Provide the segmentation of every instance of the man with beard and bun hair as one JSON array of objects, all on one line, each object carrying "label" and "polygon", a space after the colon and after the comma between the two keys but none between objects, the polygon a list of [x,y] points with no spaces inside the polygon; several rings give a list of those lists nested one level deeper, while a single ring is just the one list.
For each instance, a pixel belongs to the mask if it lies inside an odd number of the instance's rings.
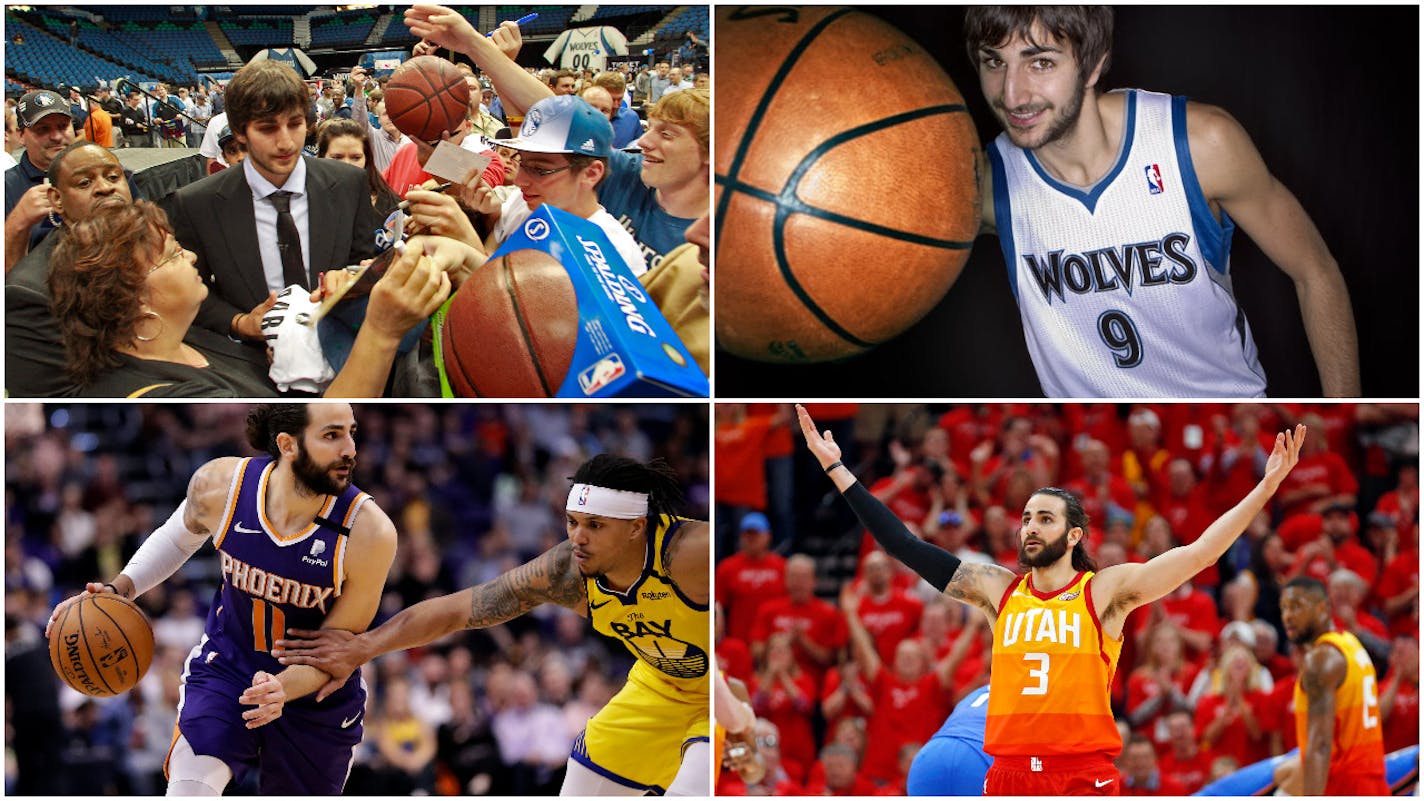
[{"label": "man with beard and bun hair", "polygon": [[548,602],[561,605],[589,618],[596,631],[624,643],[637,659],[623,688],[592,718],[574,744],[560,795],[710,795],[709,638],[709,525],[674,515],[682,500],[679,479],[662,459],[646,464],[606,453],[591,458],[576,470],[566,503],[566,540],[531,561],[488,582],[411,606],[375,629],[358,636],[341,630],[302,631],[294,629],[276,645],[283,664],[312,665],[333,677],[332,685],[378,655],[428,644],[457,631],[499,625]]},{"label": "man with beard and bun hair", "polygon": [[1294,283],[1324,396],[1353,397],[1360,393],[1356,332],[1346,284],[1321,235],[1295,197],[1270,172],[1242,126],[1226,110],[1140,89],[1098,92],[1099,79],[1110,69],[1113,10],[1109,7],[970,7],[963,25],[969,58],[977,67],[983,95],[1005,131],[985,149],[989,163],[980,170],[983,232],[998,234],[1020,309],[1027,345],[1047,397],[1244,397],[1265,395],[1266,380],[1246,317],[1233,295],[1229,259],[1232,235],[1238,225]]},{"label": "man with beard and bun hair", "polygon": [[[194,472],[186,497],[166,523],[147,538],[120,573],[107,583],[88,583],[85,593],[109,592],[133,599],[170,577],[210,538],[218,553],[223,581],[209,613],[204,635],[184,662],[175,739],[164,766],[170,796],[220,796],[238,772],[256,771],[260,795],[340,795],[349,773],[355,746],[361,741],[366,689],[359,677],[333,678],[310,666],[282,666],[270,651],[287,626],[363,632],[374,618],[396,547],[396,529],[386,514],[350,481],[356,458],[356,422],[349,404],[276,404],[253,407],[247,418],[247,442],[265,456],[215,458]],[[50,619],[51,626],[65,607],[83,595],[62,602]]]},{"label": "man with beard and bun hair", "polygon": [[1303,795],[1390,795],[1390,787],[1386,781],[1382,729],[1376,673],[1368,653],[1353,634],[1334,630],[1327,588],[1318,580],[1304,575],[1287,582],[1280,599],[1283,626],[1289,639],[1304,651],[1294,693],[1295,720]]},{"label": "man with beard and bun hair", "polygon": [[1050,796],[1072,794],[1118,795],[1119,774],[1113,762],[1123,745],[1110,705],[1110,687],[1123,642],[1123,626],[1130,611],[1159,599],[1221,557],[1265,505],[1297,461],[1305,427],[1278,434],[1260,482],[1244,499],[1210,525],[1195,542],[1166,551],[1145,563],[1123,563],[1097,571],[1083,544],[1089,522],[1076,496],[1055,487],[1039,489],[1026,503],[1019,532],[1019,560],[1030,572],[1022,577],[998,565],[964,563],[948,552],[916,538],[890,510],[872,496],[841,461],[841,450],[829,432],[820,435],[805,408],[796,406],[807,446],[881,547],[946,595],[981,610],[993,626],[990,689],[983,750],[995,757],[984,784],[984,795]]}]

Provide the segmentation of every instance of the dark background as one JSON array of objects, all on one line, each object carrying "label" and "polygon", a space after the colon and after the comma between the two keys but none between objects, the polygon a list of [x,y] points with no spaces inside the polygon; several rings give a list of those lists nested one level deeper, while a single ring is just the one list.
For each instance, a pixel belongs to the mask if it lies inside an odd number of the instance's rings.
[{"label": "dark background", "polygon": [[[1175,94],[1225,108],[1245,127],[1274,175],[1294,193],[1321,232],[1348,284],[1359,336],[1363,397],[1419,397],[1419,9],[1415,7],[1117,7],[1112,66],[1098,85],[1102,90],[1131,87]],[[1021,397],[1042,395],[1030,361],[997,237],[981,237],[954,288],[927,317],[896,339],[864,355],[840,362],[805,366],[769,365],[740,359],[719,350],[716,355],[716,394],[721,397]],[[1316,397],[1321,389],[1301,319],[1293,283],[1238,228],[1230,257],[1235,293],[1252,326],[1272,397]],[[962,43],[962,7],[878,7],[865,9],[907,32],[940,61],[965,96],[984,143],[999,134]]]}]

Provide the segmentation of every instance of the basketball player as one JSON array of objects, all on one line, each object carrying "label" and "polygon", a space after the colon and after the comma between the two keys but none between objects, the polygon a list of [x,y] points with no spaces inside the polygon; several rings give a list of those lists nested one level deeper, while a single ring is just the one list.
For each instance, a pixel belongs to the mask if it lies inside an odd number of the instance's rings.
[{"label": "basketball player", "polygon": [[[122,571],[107,584],[89,583],[86,593],[111,592],[133,599],[170,577],[210,538],[218,552],[223,579],[201,640],[190,653],[183,670],[175,738],[164,766],[170,796],[218,796],[240,770],[256,770],[261,795],[339,795],[347,779],[355,746],[361,741],[366,689],[357,676],[338,682],[311,666],[281,666],[270,652],[286,625],[364,632],[374,617],[396,546],[396,530],[387,515],[350,481],[356,458],[356,422],[349,404],[284,404],[256,406],[248,415],[247,442],[266,456],[216,459],[199,468],[190,481],[186,499],[163,525],[147,538]],[[53,622],[75,596],[55,608]],[[313,693],[325,686],[327,696],[319,703]]]},{"label": "basketball player", "polygon": [[483,584],[414,605],[360,636],[328,627],[318,631],[293,629],[277,645],[281,663],[313,666],[334,677],[324,692],[376,655],[428,644],[456,631],[499,625],[545,603],[556,603],[590,619],[596,631],[622,641],[637,659],[622,690],[588,722],[569,759],[561,795],[640,795],[649,791],[671,795],[710,795],[709,642],[709,540],[707,523],[673,515],[681,500],[678,479],[661,461],[646,464],[607,454],[593,457],[576,470],[566,504],[567,540],[526,564]]},{"label": "basketball player", "polygon": [[1304,794],[1342,796],[1391,794],[1385,775],[1385,761],[1376,675],[1368,653],[1352,633],[1335,630],[1326,586],[1314,577],[1302,576],[1287,582],[1279,600],[1286,635],[1298,646],[1305,649],[1294,693],[1295,721]]},{"label": "basketball player", "polygon": [[1097,83],[1110,66],[1113,13],[1109,7],[973,7],[966,12],[964,37],[985,97],[1005,131],[986,148],[990,165],[980,170],[983,232],[998,233],[1040,385],[1048,397],[1244,397],[1265,395],[1266,383],[1251,331],[1233,295],[1229,259],[1232,234],[1238,225],[1294,282],[1325,396],[1356,396],[1360,393],[1356,333],[1346,285],[1320,234],[1294,196],[1272,176],[1246,132],[1224,109],[1138,89],[1098,93]]},{"label": "basketball player", "polygon": [[990,686],[985,685],[968,693],[953,710],[942,726],[918,752],[913,760],[907,777],[906,793],[912,796],[966,796],[982,794],[986,774],[993,760],[984,750],[984,737]]},{"label": "basketball player", "polygon": [[841,451],[829,431],[820,436],[804,407],[796,406],[806,443],[862,522],[883,547],[942,592],[983,612],[994,627],[984,750],[996,758],[985,779],[984,795],[1118,794],[1118,773],[1112,761],[1123,745],[1110,708],[1109,689],[1121,649],[1125,619],[1132,610],[1160,599],[1221,556],[1262,508],[1297,462],[1306,427],[1278,434],[1260,483],[1239,503],[1209,526],[1194,543],[1169,550],[1147,562],[1117,564],[1098,573],[1083,544],[1089,522],[1076,496],[1051,486],[1031,495],[1021,518],[1019,562],[1030,570],[1024,577],[997,565],[963,563],[949,552],[915,538],[891,511],[872,496],[840,461]]}]

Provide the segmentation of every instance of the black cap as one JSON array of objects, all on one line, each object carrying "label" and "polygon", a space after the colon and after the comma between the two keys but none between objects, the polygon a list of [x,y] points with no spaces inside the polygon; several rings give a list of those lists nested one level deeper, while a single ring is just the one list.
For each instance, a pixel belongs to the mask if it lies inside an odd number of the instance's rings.
[{"label": "black cap", "polygon": [[18,123],[21,128],[28,128],[33,126],[45,117],[54,114],[63,114],[70,117],[70,105],[67,99],[52,91],[46,90],[38,90],[29,92],[22,96],[17,105],[16,112]]}]

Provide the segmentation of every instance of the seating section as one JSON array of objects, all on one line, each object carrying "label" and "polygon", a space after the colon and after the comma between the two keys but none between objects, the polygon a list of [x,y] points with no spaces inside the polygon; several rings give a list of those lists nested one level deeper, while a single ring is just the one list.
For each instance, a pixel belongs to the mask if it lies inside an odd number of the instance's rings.
[{"label": "seating section", "polygon": [[380,15],[367,10],[352,12],[343,12],[325,17],[313,19],[311,27],[311,47],[333,47],[362,45],[369,34]]},{"label": "seating section", "polygon": [[708,10],[705,6],[689,6],[669,19],[660,30],[658,34],[674,34],[680,38],[688,31],[692,31],[701,41],[706,42],[710,40],[709,19]]},{"label": "seating section", "polygon": [[[240,21],[223,21],[219,23],[224,33],[235,47],[288,47],[294,44],[292,19],[266,18],[264,19],[247,19]],[[245,12],[250,7],[244,7]]]},{"label": "seating section", "polygon": [[71,47],[67,42],[10,14],[5,15],[6,53],[6,70],[12,77],[45,87],[57,87],[71,82],[91,87],[97,78],[111,81],[117,78],[127,76],[139,81],[158,81],[160,77],[140,69],[131,68],[96,56],[86,50]]}]

